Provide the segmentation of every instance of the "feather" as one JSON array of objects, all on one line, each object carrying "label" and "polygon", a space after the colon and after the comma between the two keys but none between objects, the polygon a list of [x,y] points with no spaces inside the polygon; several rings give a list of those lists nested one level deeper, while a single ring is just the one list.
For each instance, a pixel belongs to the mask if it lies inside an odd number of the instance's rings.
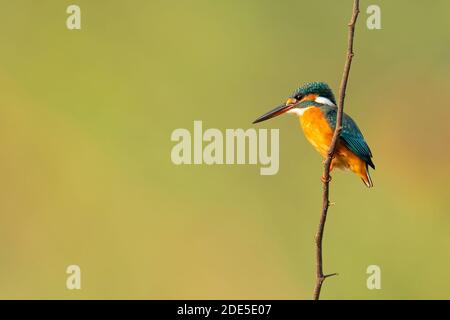
[{"label": "feather", "polygon": [[[372,160],[372,153],[361,132],[354,120],[348,115],[344,113],[342,121],[342,129],[341,133],[340,138],[349,149],[359,157],[363,160],[371,167],[375,170],[375,166]],[[331,128],[335,131],[336,124],[337,112],[337,108],[333,106],[322,105],[320,108],[324,114]]]}]

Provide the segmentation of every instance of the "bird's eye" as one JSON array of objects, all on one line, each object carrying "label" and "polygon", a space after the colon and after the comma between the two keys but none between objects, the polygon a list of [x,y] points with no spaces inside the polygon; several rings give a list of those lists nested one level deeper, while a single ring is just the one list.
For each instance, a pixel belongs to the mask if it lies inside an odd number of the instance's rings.
[{"label": "bird's eye", "polygon": [[295,98],[298,102],[299,101],[303,98],[303,95],[299,94],[295,96]]}]

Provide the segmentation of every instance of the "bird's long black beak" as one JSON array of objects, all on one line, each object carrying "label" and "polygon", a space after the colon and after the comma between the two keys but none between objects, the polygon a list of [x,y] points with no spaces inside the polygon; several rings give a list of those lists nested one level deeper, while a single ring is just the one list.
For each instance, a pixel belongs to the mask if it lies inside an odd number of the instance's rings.
[{"label": "bird's long black beak", "polygon": [[290,109],[296,105],[294,104],[284,104],[277,107],[263,115],[256,119],[253,123],[254,124],[267,120],[282,114],[286,112]]}]

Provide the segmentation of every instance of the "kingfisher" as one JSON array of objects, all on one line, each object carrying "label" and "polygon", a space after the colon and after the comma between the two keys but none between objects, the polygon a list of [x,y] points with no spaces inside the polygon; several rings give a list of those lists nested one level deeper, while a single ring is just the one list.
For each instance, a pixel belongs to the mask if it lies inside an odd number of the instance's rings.
[{"label": "kingfisher", "polygon": [[[338,107],[337,109],[335,97],[330,87],[325,82],[311,82],[305,84],[299,88],[289,97],[285,103],[268,112],[256,119],[253,123],[257,123],[267,120],[285,113],[289,113],[298,116],[300,124],[307,139],[320,154],[326,159],[336,125]],[[375,169],[375,166],[372,160],[372,153],[355,121],[348,115],[343,112],[342,125],[342,129],[330,167],[330,172],[334,167],[345,170],[350,170],[359,176],[367,187],[372,187],[373,183],[369,173],[369,166]]]}]

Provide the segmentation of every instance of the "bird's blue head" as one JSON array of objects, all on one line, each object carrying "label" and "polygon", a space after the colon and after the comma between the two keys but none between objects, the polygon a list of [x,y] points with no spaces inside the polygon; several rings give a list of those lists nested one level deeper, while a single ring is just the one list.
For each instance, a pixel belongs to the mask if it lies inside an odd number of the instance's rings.
[{"label": "bird's blue head", "polygon": [[336,105],[335,97],[330,87],[326,83],[322,82],[311,82],[305,84],[301,87],[296,90],[291,97],[297,100],[297,101],[314,100],[318,98],[323,98],[327,99],[335,105]]},{"label": "bird's blue head", "polygon": [[325,82],[311,82],[305,84],[299,88],[289,97],[285,103],[263,115],[254,121],[253,123],[261,122],[282,114],[285,113],[293,113],[298,115],[302,115],[306,107],[316,104],[318,105],[323,104],[331,106],[336,106],[336,101],[333,93],[330,87]]}]

